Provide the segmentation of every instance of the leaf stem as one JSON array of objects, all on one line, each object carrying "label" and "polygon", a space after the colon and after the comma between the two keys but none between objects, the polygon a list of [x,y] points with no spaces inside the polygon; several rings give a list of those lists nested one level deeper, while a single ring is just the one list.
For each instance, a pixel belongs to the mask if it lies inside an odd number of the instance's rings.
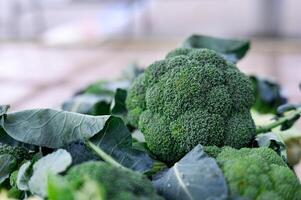
[{"label": "leaf stem", "polygon": [[119,163],[113,158],[105,152],[100,148],[92,143],[91,141],[87,141],[86,144],[86,146],[92,150],[101,158],[106,162],[112,165],[113,166],[124,169],[125,170],[130,170]]},{"label": "leaf stem", "polygon": [[150,177],[163,169],[167,167],[165,163],[159,161],[155,161],[152,168],[148,171],[147,170],[144,174],[149,177]]},{"label": "leaf stem", "polygon": [[297,109],[293,111],[290,111],[288,115],[281,117],[275,121],[269,124],[263,126],[259,126],[256,128],[256,132],[257,134],[266,133],[270,131],[271,131],[271,129],[275,128],[285,123],[286,122],[291,120],[295,118],[296,116],[301,114],[301,109]]}]

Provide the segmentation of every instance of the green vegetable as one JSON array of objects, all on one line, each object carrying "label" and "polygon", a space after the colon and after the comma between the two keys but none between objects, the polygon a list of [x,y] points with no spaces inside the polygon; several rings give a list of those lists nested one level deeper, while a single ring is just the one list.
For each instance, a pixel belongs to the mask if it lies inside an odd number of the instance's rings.
[{"label": "green vegetable", "polygon": [[152,64],[135,80],[130,88],[126,102],[129,111],[128,118],[132,125],[138,126],[145,136],[145,139],[151,152],[161,160],[169,163],[173,163],[177,161],[198,144],[222,146],[226,145],[238,148],[244,147],[248,145],[255,134],[255,126],[249,111],[254,101],[254,94],[252,84],[248,77],[238,70],[234,64],[230,64],[215,52],[207,49],[188,49],[183,48],[172,51],[167,55],[165,60],[157,61]]},{"label": "green vegetable", "polygon": [[[106,199],[115,200],[138,200],[143,199],[156,200],[163,199],[157,195],[150,181],[144,176],[140,174],[112,166],[104,162],[90,161],[73,167],[69,170],[67,174],[63,178],[63,180],[50,178],[49,189],[52,191],[49,191],[49,200],[56,200],[60,198],[54,197],[61,191],[65,196],[69,196],[69,199],[75,199],[78,191],[83,189],[87,182],[92,182],[97,184],[97,188],[103,188],[105,192]],[[60,183],[51,182],[56,180]]]},{"label": "green vegetable", "polygon": [[[240,196],[249,199],[280,199],[284,200],[289,199],[300,199],[301,195],[301,186],[296,176],[277,153],[271,149],[263,147],[250,149],[251,148],[243,148],[238,150],[228,147],[223,147],[217,157],[217,161],[222,170],[227,181],[231,196],[234,197]],[[210,150],[206,149],[211,154]]]},{"label": "green vegetable", "polygon": [[28,160],[31,159],[32,156],[26,148],[20,147],[14,147],[9,145],[3,144],[0,143],[0,155],[8,154],[11,155],[15,158],[16,158],[17,162],[20,162],[24,160]]},{"label": "green vegetable", "polygon": [[32,155],[30,154],[28,150],[22,147],[14,147],[9,145],[3,144],[0,143],[0,184],[6,180],[10,175],[10,173],[11,173],[17,169],[19,164],[24,160],[29,159],[31,159]]}]

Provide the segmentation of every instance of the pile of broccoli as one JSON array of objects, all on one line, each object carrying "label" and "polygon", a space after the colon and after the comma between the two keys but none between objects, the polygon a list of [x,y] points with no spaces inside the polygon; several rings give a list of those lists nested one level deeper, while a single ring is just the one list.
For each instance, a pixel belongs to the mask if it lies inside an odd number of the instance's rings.
[{"label": "pile of broccoli", "polygon": [[[64,190],[64,197],[68,196],[70,198],[64,200],[71,200],[75,199],[76,192],[82,189],[88,181],[94,181],[98,188],[103,188],[102,198],[112,200],[142,200],[140,199],[149,200],[162,200],[164,199],[157,194],[150,181],[146,177],[141,174],[119,168],[113,166],[104,162],[98,161],[90,161],[82,164],[77,165],[71,168],[65,176],[59,181],[65,182],[66,190]],[[54,192],[49,191],[49,200],[58,200],[62,194],[57,192],[58,191]],[[52,184],[48,187],[57,187]],[[61,191],[62,188],[57,189]],[[54,184],[58,184],[55,181]]]},{"label": "pile of broccoli", "polygon": [[148,146],[152,153],[161,160],[169,163],[173,163],[182,157],[199,143],[203,145],[230,146],[235,148],[239,148],[248,146],[256,131],[254,123],[249,110],[254,102],[254,93],[252,84],[248,77],[238,70],[234,64],[229,63],[214,51],[206,49],[191,49],[181,48],[170,52],[164,60],[153,62],[133,83],[129,90],[126,102],[129,111],[128,116],[129,122],[140,129],[144,135]]},{"label": "pile of broccoli", "polygon": [[[76,200],[80,199],[103,200],[127,200],[200,199],[200,195],[209,199],[221,199],[245,200],[249,199],[264,200],[301,200],[301,186],[295,174],[283,159],[272,148],[262,147],[255,148],[256,127],[249,110],[255,101],[253,86],[249,78],[238,69],[234,64],[227,61],[219,54],[212,50],[203,49],[179,48],[170,52],[164,59],[153,63],[133,81],[130,88],[121,95],[123,100],[116,100],[122,111],[122,115],[105,116],[106,118],[81,115],[63,111],[64,125],[60,132],[55,128],[61,120],[50,120],[61,112],[53,111],[54,115],[49,115],[50,109],[42,117],[41,111],[32,110],[15,114],[8,120],[10,114],[6,113],[8,106],[0,106],[1,127],[5,122],[14,128],[0,131],[0,199],[4,188],[9,197],[20,198],[35,195],[51,200]],[[25,121],[31,118],[35,115],[35,126],[29,128],[25,137],[16,137],[15,131],[23,132]],[[296,115],[281,120],[289,127],[300,117],[301,109]],[[137,127],[145,137],[135,137],[131,133]],[[16,147],[1,143],[8,139],[13,141]],[[57,144],[57,140],[50,142],[55,136],[67,141]],[[74,132],[68,130],[78,130],[78,141],[73,141]],[[99,126],[95,134],[92,126]],[[34,150],[26,149],[31,144]],[[271,130],[269,126],[260,129]],[[84,133],[91,129],[91,134]],[[123,120],[129,123],[127,127]],[[21,128],[15,129],[21,123]]]},{"label": "pile of broccoli", "polygon": [[269,148],[243,148],[239,150],[228,147],[219,148],[214,146],[212,147],[206,147],[205,150],[208,154],[216,158],[218,163],[221,168],[228,183],[228,187],[230,192],[230,197],[234,198],[237,197],[242,197],[248,199],[268,200],[271,199],[276,200],[301,199],[301,186],[297,178],[293,172],[276,152]]}]

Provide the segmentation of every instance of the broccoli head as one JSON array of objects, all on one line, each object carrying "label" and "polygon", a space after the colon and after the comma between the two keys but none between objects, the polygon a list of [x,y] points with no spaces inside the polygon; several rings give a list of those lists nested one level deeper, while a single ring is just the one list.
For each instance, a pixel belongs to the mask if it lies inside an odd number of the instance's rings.
[{"label": "broccoli head", "polygon": [[[150,181],[146,177],[141,174],[136,173],[131,171],[127,171],[123,169],[112,166],[104,162],[98,161],[90,161],[75,166],[71,168],[63,178],[68,184],[71,189],[69,195],[74,195],[78,193],[88,182],[92,183],[96,183],[96,186],[102,188],[104,191],[106,199],[117,200],[133,200],[137,199],[154,200],[162,200],[162,198],[157,194]],[[50,199],[56,199],[51,197],[50,193]],[[62,188],[58,189],[62,191]]]},{"label": "broccoli head", "polygon": [[[290,199],[294,200],[301,199],[301,186],[297,178],[293,172],[276,152],[268,148],[243,148],[239,150],[228,147],[223,147],[217,157],[217,161],[222,170],[227,181],[231,197],[242,197],[248,199],[266,200],[271,199],[283,200]],[[216,148],[205,148],[208,154],[216,153]]]},{"label": "broccoli head", "polygon": [[18,163],[24,160],[24,159],[28,160],[31,159],[32,155],[28,150],[28,149],[21,147],[15,147],[8,145],[0,143],[0,155],[7,154],[8,154],[14,157]]},{"label": "broccoli head", "polygon": [[246,147],[255,134],[255,126],[249,111],[254,101],[254,94],[252,84],[248,77],[238,70],[234,64],[229,63],[215,52],[207,49],[190,49],[180,48],[169,53],[164,60],[154,62],[145,71],[145,72],[135,79],[129,90],[126,102],[128,110],[128,119],[132,125],[138,127],[143,133],[149,148],[159,159],[168,163],[172,163],[178,160],[198,144],[206,145],[229,146],[236,148]]}]

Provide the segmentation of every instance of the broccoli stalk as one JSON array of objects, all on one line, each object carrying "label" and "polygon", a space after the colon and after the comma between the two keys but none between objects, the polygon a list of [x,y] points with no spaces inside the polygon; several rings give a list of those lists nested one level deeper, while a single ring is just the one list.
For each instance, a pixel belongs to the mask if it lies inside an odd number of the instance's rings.
[{"label": "broccoli stalk", "polygon": [[[103,160],[111,165],[115,167],[120,168],[126,171],[132,171],[132,170],[126,167],[125,167],[119,163],[113,158],[105,152],[100,148],[95,145],[91,142],[90,141],[86,141],[85,143],[87,147],[93,151],[98,156]],[[166,167],[166,164],[159,161],[154,161],[154,163],[152,167],[149,171],[144,172],[144,173],[146,176],[150,177],[155,174],[161,170]]]},{"label": "broccoli stalk", "polygon": [[301,106],[300,108],[293,110],[286,114],[288,115],[282,115],[281,117],[277,118],[276,119],[276,120],[266,125],[262,126],[258,126],[256,129],[256,133],[258,134],[270,132],[273,129],[279,126],[281,126],[288,123],[292,122],[293,123],[300,117],[301,113]]},{"label": "broccoli stalk", "polygon": [[86,142],[86,146],[96,153],[101,159],[115,167],[120,168],[127,171],[129,170],[130,172],[131,170],[125,167],[119,163],[113,158],[105,152],[100,148],[93,144],[92,142],[88,141]]}]

